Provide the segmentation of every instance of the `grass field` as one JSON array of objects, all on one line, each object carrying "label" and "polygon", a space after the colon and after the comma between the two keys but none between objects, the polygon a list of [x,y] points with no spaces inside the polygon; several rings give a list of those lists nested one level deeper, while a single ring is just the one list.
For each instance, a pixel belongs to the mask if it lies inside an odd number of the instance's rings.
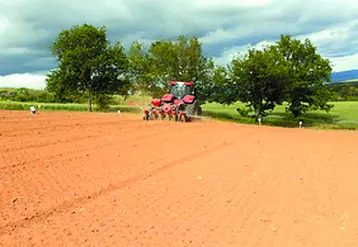
[{"label": "grass field", "polygon": [[[334,108],[328,113],[321,111],[307,113],[303,118],[305,127],[321,129],[351,129],[358,130],[358,102],[331,102],[334,104]],[[242,117],[236,110],[238,107],[243,108],[244,106],[241,102],[230,106],[225,106],[215,103],[209,103],[202,106],[204,115],[226,121],[232,121],[242,123],[254,124],[255,120],[248,117]],[[28,110],[31,105],[34,105],[41,110],[56,111],[87,111],[87,104],[68,104],[48,103],[26,102],[10,102],[0,101],[0,109],[13,110]],[[121,112],[141,113],[140,108],[131,105],[131,103],[135,103],[141,107],[145,107],[150,101],[150,97],[133,96],[126,100],[120,97],[116,97],[114,102],[118,103],[110,106],[110,110],[114,112],[121,109]],[[285,112],[285,105],[279,106],[267,117],[263,120],[263,124],[266,125],[286,127],[297,127],[297,121],[291,118],[289,114]]]},{"label": "grass field", "polygon": [[[358,129],[358,107],[358,102],[354,101],[350,102],[348,101],[342,102],[331,102],[335,107],[328,113],[321,111],[310,112],[304,115],[303,120],[306,127],[325,129]],[[247,117],[242,117],[236,110],[238,107],[243,108],[244,106],[241,102],[234,105],[225,106],[215,103],[204,104],[203,107],[207,114],[210,114],[214,117],[219,119],[245,123],[255,123],[255,120]],[[263,124],[272,126],[295,127],[298,125],[296,120],[292,119],[289,114],[285,110],[286,105],[282,105],[275,108],[273,112],[263,120]]]},{"label": "grass field", "polygon": [[[65,103],[67,104],[55,103],[50,103],[28,102],[12,102],[14,101],[8,102],[0,101],[0,109],[5,110],[29,110],[29,107],[33,105],[40,110],[51,111],[87,111],[87,104]],[[139,108],[134,107],[129,105],[111,105],[111,111],[115,111],[120,110],[123,112],[140,112]],[[95,106],[94,107],[94,111],[96,111]]]}]

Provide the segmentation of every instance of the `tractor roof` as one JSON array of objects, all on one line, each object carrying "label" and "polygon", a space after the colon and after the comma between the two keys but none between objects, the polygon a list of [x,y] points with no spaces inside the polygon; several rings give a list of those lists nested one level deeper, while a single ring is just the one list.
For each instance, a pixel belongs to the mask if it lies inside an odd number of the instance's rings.
[{"label": "tractor roof", "polygon": [[188,82],[174,81],[170,81],[170,85],[174,85],[180,83],[184,83],[186,85],[190,86],[194,86],[194,82]]}]

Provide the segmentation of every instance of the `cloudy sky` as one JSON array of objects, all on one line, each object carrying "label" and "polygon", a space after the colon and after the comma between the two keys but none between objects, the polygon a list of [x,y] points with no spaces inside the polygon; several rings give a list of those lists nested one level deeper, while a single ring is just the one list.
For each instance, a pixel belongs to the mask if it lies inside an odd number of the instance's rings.
[{"label": "cloudy sky", "polygon": [[73,25],[87,23],[98,26],[105,25],[108,30],[109,40],[114,41],[120,40],[126,47],[134,40],[138,39],[144,42],[150,42],[157,39],[175,39],[179,34],[194,35],[200,38],[206,55],[214,57],[217,63],[224,64],[230,61],[233,54],[244,51],[249,47],[257,47],[277,41],[281,34],[290,34],[300,39],[310,38],[321,54],[331,60],[335,72],[353,69],[358,69],[358,0],[211,0],[89,0],[0,0],[0,87],[18,87],[41,88],[45,86],[44,80],[46,72],[56,67],[56,63],[49,51],[49,46],[61,30],[68,29]]}]

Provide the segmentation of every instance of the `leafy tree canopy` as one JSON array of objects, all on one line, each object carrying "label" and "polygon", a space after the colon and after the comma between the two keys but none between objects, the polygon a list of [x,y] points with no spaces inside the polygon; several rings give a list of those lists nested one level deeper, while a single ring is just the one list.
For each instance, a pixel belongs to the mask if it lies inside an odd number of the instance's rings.
[{"label": "leafy tree canopy", "polygon": [[135,85],[137,90],[148,93],[156,97],[160,96],[167,91],[169,81],[173,80],[180,81],[194,81],[198,89],[199,99],[204,99],[209,90],[206,85],[211,82],[211,77],[214,66],[213,60],[203,56],[201,44],[196,37],[189,38],[185,36],[179,36],[176,41],[159,40],[152,43],[147,50],[138,42],[133,42],[129,50],[129,58],[131,66],[133,84]]},{"label": "leafy tree canopy", "polygon": [[112,94],[118,92],[124,93],[128,87],[127,72],[128,62],[124,49],[119,42],[112,46],[107,39],[106,30],[103,26],[99,28],[87,24],[79,26],[73,26],[71,29],[62,31],[54,42],[50,46],[52,53],[56,56],[59,63],[58,70],[51,72],[47,80],[48,89],[53,91],[60,95],[63,93],[80,93],[85,94],[88,100],[88,110],[92,112],[92,100],[99,95]]},{"label": "leafy tree canopy", "polygon": [[333,106],[327,103],[333,96],[332,92],[323,84],[330,81],[330,77],[332,70],[329,60],[322,58],[320,54],[317,53],[317,48],[313,46],[309,39],[302,42],[287,35],[281,35],[281,38],[275,45],[279,50],[287,63],[287,69],[289,73],[289,79],[287,83],[288,87],[286,100],[288,101],[289,105],[288,109],[295,118],[310,110],[315,110],[319,109],[329,111]]},{"label": "leafy tree canopy", "polygon": [[282,103],[284,99],[285,85],[288,75],[285,62],[279,51],[274,47],[266,47],[263,51],[253,49],[248,51],[247,56],[236,58],[234,59],[229,67],[229,73],[233,85],[237,86],[237,99],[247,104],[254,109],[256,117],[267,115],[267,111],[273,110],[276,105]]},{"label": "leafy tree canopy", "polygon": [[245,103],[254,109],[256,116],[265,116],[278,105],[286,101],[289,103],[288,109],[294,117],[298,117],[310,110],[322,109],[328,111],[333,106],[328,104],[333,95],[332,91],[323,83],[329,82],[332,69],[328,60],[321,57],[308,39],[302,42],[287,36],[282,35],[280,40],[275,44],[266,47],[262,50],[250,49],[246,55],[234,57],[230,64],[226,69],[222,68],[218,69],[216,75],[213,79],[214,83],[214,100],[220,103],[229,104],[233,103],[239,100]]}]

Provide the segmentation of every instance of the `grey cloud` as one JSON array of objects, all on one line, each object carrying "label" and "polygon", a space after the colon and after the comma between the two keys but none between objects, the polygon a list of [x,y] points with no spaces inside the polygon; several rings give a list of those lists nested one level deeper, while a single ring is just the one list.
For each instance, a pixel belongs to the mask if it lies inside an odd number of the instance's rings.
[{"label": "grey cloud", "polygon": [[41,70],[49,70],[55,67],[56,67],[56,62],[54,58],[52,57],[46,56],[42,56],[44,57],[34,55],[30,56],[12,56],[11,58],[7,59],[0,59],[0,71],[1,71],[0,75],[4,75],[16,73],[25,73],[27,72],[32,73]]},{"label": "grey cloud", "polygon": [[[7,20],[5,30],[0,24],[0,75],[4,75],[19,72],[31,72],[50,69],[56,64],[49,50],[49,46],[61,30],[70,28],[74,25],[88,23],[98,26],[106,25],[110,40],[115,41],[120,40],[127,47],[134,39],[140,39],[148,42],[158,39],[173,39],[182,34],[198,36],[204,44],[204,51],[207,55],[219,57],[222,52],[233,46],[254,45],[263,40],[277,40],[282,33],[291,34],[295,36],[305,36],[338,25],[342,25],[354,19],[358,12],[358,4],[353,1],[345,1],[344,5],[339,0],[313,0],[309,3],[302,0],[289,0],[283,1],[273,0],[261,6],[238,6],[237,2],[231,0],[223,1],[174,0],[170,1],[124,0],[119,1],[109,0],[104,2],[99,0],[81,1],[12,0],[0,2],[0,20]],[[347,38],[338,43],[326,41],[320,43],[320,51],[330,56],[342,56],[357,52],[355,38],[358,34],[353,27]],[[18,53],[22,49],[24,53]]]}]

